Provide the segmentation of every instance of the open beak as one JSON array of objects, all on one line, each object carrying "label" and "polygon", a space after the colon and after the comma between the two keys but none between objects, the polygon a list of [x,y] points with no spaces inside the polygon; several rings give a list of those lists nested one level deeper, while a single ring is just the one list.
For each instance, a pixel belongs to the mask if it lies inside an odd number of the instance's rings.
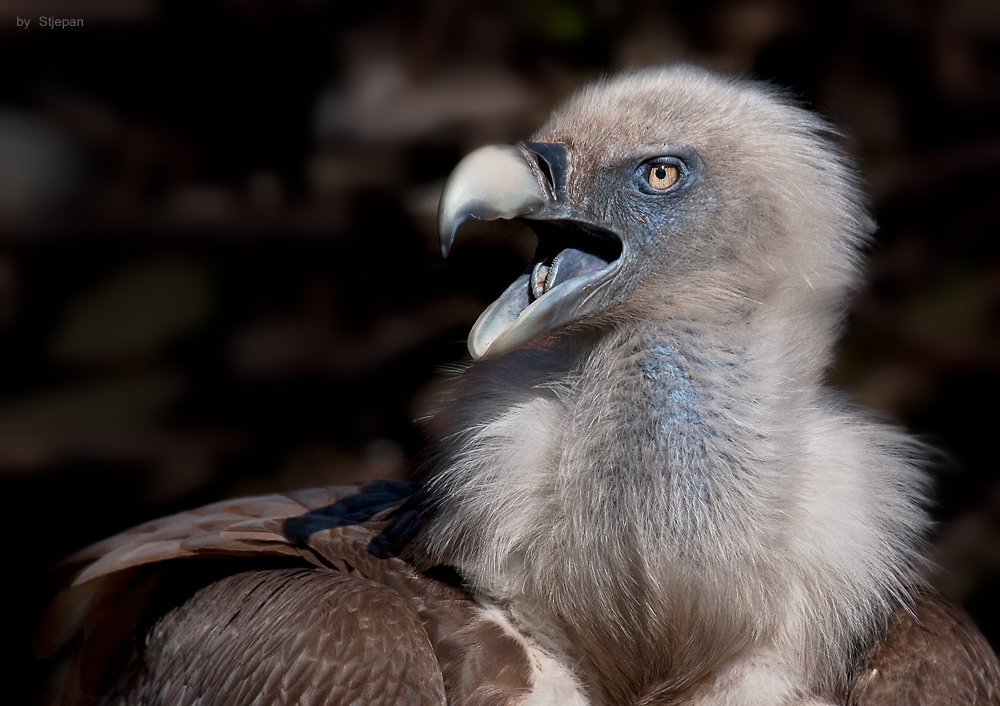
[{"label": "open beak", "polygon": [[476,359],[499,356],[560,325],[583,318],[598,308],[594,295],[608,283],[620,269],[624,245],[622,239],[572,207],[567,196],[567,177],[570,167],[570,155],[565,145],[531,142],[514,145],[492,145],[481,148],[466,156],[456,167],[446,183],[439,206],[439,231],[443,256],[447,256],[460,225],[470,217],[483,220],[518,219],[527,223],[537,234],[540,242],[532,263],[479,318],[470,332],[468,344],[471,355]]}]

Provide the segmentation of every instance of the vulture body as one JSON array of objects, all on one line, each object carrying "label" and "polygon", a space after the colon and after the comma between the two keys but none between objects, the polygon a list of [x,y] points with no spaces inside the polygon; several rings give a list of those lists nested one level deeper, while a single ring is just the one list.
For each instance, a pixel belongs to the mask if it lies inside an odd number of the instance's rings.
[{"label": "vulture body", "polygon": [[857,249],[869,228],[852,175],[819,119],[762,85],[727,79],[687,66],[628,73],[596,84],[572,97],[529,142],[478,149],[457,166],[442,196],[440,222],[445,253],[464,219],[520,219],[535,229],[540,243],[533,263],[482,316],[469,336],[473,363],[460,372],[428,425],[438,447],[426,484],[380,483],[226,502],[138,527],[86,550],[69,561],[70,583],[45,617],[37,649],[45,655],[75,645],[60,691],[63,703],[155,704],[687,704],[701,706],[856,704],[1000,704],[1000,668],[990,648],[961,612],[922,586],[917,574],[926,526],[919,448],[904,435],[847,407],[821,385],[855,271]]}]

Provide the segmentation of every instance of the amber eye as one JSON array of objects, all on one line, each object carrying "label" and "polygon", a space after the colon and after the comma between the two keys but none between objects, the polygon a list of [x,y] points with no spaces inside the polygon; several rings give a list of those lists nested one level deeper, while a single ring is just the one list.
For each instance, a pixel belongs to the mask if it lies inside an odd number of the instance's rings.
[{"label": "amber eye", "polygon": [[679,177],[679,171],[677,167],[668,164],[658,163],[654,163],[647,166],[645,177],[648,184],[654,189],[660,191],[666,190],[675,184]]}]

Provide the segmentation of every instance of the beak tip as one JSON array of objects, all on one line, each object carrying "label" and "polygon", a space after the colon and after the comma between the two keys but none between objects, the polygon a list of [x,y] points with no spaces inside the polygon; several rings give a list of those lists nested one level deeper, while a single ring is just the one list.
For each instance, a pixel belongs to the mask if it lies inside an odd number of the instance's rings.
[{"label": "beak tip", "polygon": [[467,342],[467,348],[473,360],[480,360],[484,358],[488,352],[488,346],[486,349],[482,349],[476,345],[471,336]]},{"label": "beak tip", "polygon": [[442,220],[439,224],[439,238],[441,253],[443,258],[447,258],[454,242],[454,238],[458,224],[452,220],[446,221]]}]

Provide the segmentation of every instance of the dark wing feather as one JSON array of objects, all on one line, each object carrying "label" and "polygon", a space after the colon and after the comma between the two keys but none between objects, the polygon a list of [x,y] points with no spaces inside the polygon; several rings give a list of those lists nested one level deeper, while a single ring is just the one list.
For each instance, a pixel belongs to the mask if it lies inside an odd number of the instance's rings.
[{"label": "dark wing feather", "polygon": [[885,636],[870,648],[850,688],[849,706],[1000,706],[1000,665],[989,644],[962,610],[938,594],[929,592],[922,595],[911,612],[901,609],[897,611]]},{"label": "dark wing feather", "polygon": [[[435,703],[438,693],[432,684],[442,680],[450,703],[509,704],[531,689],[531,668],[523,648],[483,616],[477,604],[459,587],[430,577],[385,550],[382,534],[387,527],[408,534],[394,525],[394,514],[415,493],[411,484],[377,483],[222,502],[141,525],[86,549],[67,561],[74,573],[70,585],[54,599],[39,629],[35,652],[50,657],[76,639],[79,644],[61,689],[63,704],[97,704],[110,690],[135,695],[133,703],[175,703],[172,679],[210,689],[201,703],[240,704],[277,704],[297,702],[289,694],[300,694],[302,703],[370,703],[370,691],[419,688],[420,698],[399,697],[399,703]],[[195,626],[225,631],[231,620],[225,613],[233,603],[244,607],[232,617],[237,623],[260,607],[250,626],[266,620],[276,629],[262,658],[253,630],[243,630],[220,651],[212,647],[215,633],[199,634]],[[244,686],[234,690],[200,676],[210,664],[241,683],[261,684],[262,692]],[[395,671],[364,666],[364,655],[376,666],[388,658],[401,665],[402,681],[386,682]],[[322,607],[312,609],[293,594],[330,595]],[[281,589],[270,595],[265,586],[235,575],[266,577]],[[377,623],[381,610],[391,622]]]}]

